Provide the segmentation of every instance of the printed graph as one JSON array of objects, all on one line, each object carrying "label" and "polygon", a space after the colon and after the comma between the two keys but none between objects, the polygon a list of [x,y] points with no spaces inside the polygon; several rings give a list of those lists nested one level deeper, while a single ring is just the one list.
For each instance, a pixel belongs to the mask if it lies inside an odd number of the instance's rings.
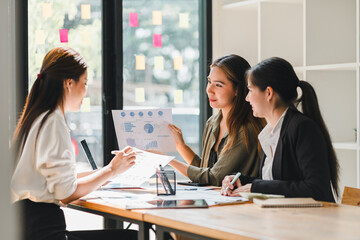
[{"label": "printed graph", "polygon": [[158,144],[156,140],[154,141],[152,141],[145,145],[145,149],[151,149],[158,148]]}]

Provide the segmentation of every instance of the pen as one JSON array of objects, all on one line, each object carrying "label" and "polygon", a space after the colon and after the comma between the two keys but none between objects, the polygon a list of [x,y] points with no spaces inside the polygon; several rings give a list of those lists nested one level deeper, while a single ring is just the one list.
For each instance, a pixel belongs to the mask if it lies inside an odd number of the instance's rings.
[{"label": "pen", "polygon": [[[240,176],[241,174],[239,171],[235,176],[231,182],[231,185],[233,185]],[[229,189],[229,187],[226,187],[225,192],[226,193]]]}]

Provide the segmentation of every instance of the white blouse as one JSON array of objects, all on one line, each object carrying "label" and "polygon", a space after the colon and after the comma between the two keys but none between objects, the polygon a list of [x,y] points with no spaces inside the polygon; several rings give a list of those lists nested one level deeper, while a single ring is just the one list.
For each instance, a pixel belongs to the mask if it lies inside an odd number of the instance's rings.
[{"label": "white blouse", "polygon": [[283,112],[283,113],[275,125],[273,129],[270,124],[267,124],[263,130],[260,133],[258,137],[259,141],[264,152],[266,156],[262,170],[262,179],[265,180],[273,180],[272,169],[273,162],[276,149],[280,135],[282,124],[286,113],[288,108]]},{"label": "white blouse", "polygon": [[71,140],[70,131],[66,123],[65,118],[60,108],[57,108],[53,113],[49,115],[39,133],[37,144],[35,144],[35,141],[41,121],[45,115],[45,112],[37,118],[33,123],[14,172],[11,180],[12,202],[24,199],[29,199],[35,202],[44,202],[62,205],[60,200],[68,197],[73,194],[77,186],[77,180],[76,165],[74,150]]}]

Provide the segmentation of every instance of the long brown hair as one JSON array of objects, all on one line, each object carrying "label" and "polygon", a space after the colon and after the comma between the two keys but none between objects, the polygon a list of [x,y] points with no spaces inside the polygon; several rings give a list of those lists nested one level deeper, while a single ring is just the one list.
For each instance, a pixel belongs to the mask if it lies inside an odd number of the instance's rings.
[{"label": "long brown hair", "polygon": [[[265,60],[259,63],[247,72],[247,78],[262,91],[263,91],[269,86],[273,88],[275,92],[279,94],[281,100],[280,104],[288,106],[294,109],[301,103],[303,114],[317,123],[324,137],[328,151],[328,161],[330,172],[331,183],[337,198],[339,193],[338,185],[339,175],[339,165],[331,140],[328,130],[321,114],[316,94],[312,86],[307,82],[299,80],[291,64],[282,58],[274,57]],[[301,98],[297,100],[298,96],[297,87],[301,87],[302,94]]]},{"label": "long brown hair", "polygon": [[63,106],[64,94],[64,80],[71,79],[78,83],[80,77],[88,67],[83,57],[73,49],[65,47],[59,47],[49,51],[44,58],[41,69],[26,99],[26,102],[22,113],[14,133],[13,142],[16,152],[20,153],[21,152],[30,130],[33,123],[42,113],[47,112],[41,122],[37,135],[48,117],[58,106]]},{"label": "long brown hair", "polygon": [[[223,149],[224,152],[230,149],[236,142],[238,138],[237,136],[240,130],[244,126],[248,126],[257,136],[265,125],[265,119],[256,118],[253,116],[251,107],[249,103],[245,101],[246,96],[248,92],[245,79],[245,73],[250,67],[249,63],[243,58],[235,54],[231,54],[219,58],[214,61],[210,68],[217,67],[221,69],[225,74],[228,80],[232,81],[233,89],[237,94],[234,99],[233,105],[229,113],[226,123],[229,132],[228,139],[227,143]],[[242,132],[246,147],[248,148],[249,139],[249,135],[248,128],[244,127]],[[258,143],[258,151],[261,151],[260,145]]]}]

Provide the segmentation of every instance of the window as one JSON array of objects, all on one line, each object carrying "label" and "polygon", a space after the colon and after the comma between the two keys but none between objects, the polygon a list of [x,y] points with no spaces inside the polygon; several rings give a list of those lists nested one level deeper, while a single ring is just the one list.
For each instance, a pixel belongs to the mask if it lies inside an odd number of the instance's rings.
[{"label": "window", "polygon": [[30,0],[28,3],[28,48],[29,88],[30,89],[38,74],[44,57],[47,52],[53,48],[60,46],[67,46],[72,48],[79,52],[86,60],[88,64],[88,91],[80,112],[72,113],[66,113],[67,123],[71,130],[72,141],[75,149],[76,157],[77,161],[82,168],[90,168],[80,144],[81,139],[86,139],[94,158],[99,166],[103,166],[102,107],[102,0],[68,0],[54,1]]},{"label": "window", "polygon": [[196,0],[171,1],[161,0],[150,1],[142,0],[123,0],[123,101],[124,109],[143,108],[172,108],[173,116],[173,122],[183,130],[184,140],[195,152],[199,154],[199,141],[201,137],[199,129],[200,103],[200,81],[206,81],[199,78],[200,60],[199,38],[200,32],[200,19],[199,15],[200,1]]}]

